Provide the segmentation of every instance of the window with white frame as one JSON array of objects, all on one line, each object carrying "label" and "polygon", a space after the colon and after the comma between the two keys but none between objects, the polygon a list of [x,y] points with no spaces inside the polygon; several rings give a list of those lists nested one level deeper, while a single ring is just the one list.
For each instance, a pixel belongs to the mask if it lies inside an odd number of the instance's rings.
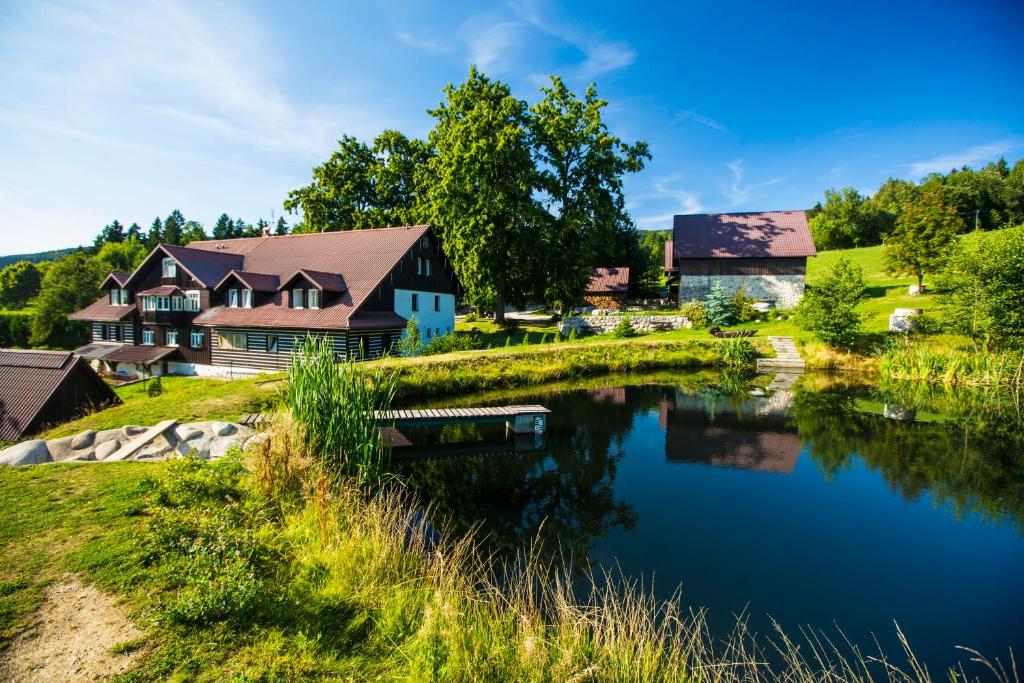
[{"label": "window with white frame", "polygon": [[308,301],[308,307],[312,309],[319,308],[320,304],[320,291],[316,289],[307,289]]},{"label": "window with white frame", "polygon": [[186,295],[188,304],[186,310],[193,312],[198,312],[200,309],[200,290],[187,290]]},{"label": "window with white frame", "polygon": [[191,331],[190,338],[190,344],[191,348],[197,349],[202,348],[204,340],[204,332],[200,330],[195,330],[195,329]]},{"label": "window with white frame", "polygon": [[157,301],[157,305],[156,307],[158,311],[170,311],[170,297],[166,296],[156,296]]},{"label": "window with white frame", "polygon": [[120,301],[121,305],[129,305],[129,294],[128,290],[124,289],[120,289]]},{"label": "window with white frame", "polygon": [[172,308],[173,311],[182,311],[184,308],[184,298],[180,296],[175,296],[171,298]]},{"label": "window with white frame", "polygon": [[428,276],[431,274],[430,263],[430,259],[428,258],[424,258],[424,275]]},{"label": "window with white frame", "polygon": [[238,289],[229,289],[228,292],[228,307],[233,308],[238,308]]},{"label": "window with white frame", "polygon": [[162,261],[162,276],[165,278],[175,278],[177,273],[176,266],[176,262],[171,258],[164,258]]},{"label": "window with white frame", "polygon": [[296,288],[291,291],[291,302],[292,308],[303,308],[303,302],[304,290]]},{"label": "window with white frame", "polygon": [[242,308],[252,308],[252,302],[253,294],[252,290],[248,289],[242,289],[241,294]]},{"label": "window with white frame", "polygon": [[144,329],[142,333],[142,343],[145,345],[155,345],[155,331],[151,329]]},{"label": "window with white frame", "polygon": [[219,349],[238,350],[247,350],[247,337],[246,333],[232,332],[218,332],[217,345]]},{"label": "window with white frame", "polygon": [[165,335],[165,345],[170,346],[178,346],[178,336],[179,334],[177,330],[172,329],[167,331]]},{"label": "window with white frame", "polygon": [[121,305],[120,295],[121,293],[121,289],[111,289],[110,292],[110,304],[116,306]]},{"label": "window with white frame", "polygon": [[417,275],[422,275],[423,273],[423,260],[421,257],[417,257],[416,261],[417,265]]},{"label": "window with white frame", "polygon": [[143,296],[142,301],[143,311],[151,311],[155,310],[155,297],[149,296]]}]

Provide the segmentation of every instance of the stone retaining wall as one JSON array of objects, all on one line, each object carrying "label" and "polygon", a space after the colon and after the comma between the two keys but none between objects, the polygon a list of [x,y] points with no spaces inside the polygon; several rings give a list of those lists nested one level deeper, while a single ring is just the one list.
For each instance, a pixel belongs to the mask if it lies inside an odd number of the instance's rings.
[{"label": "stone retaining wall", "polygon": [[559,329],[563,336],[568,335],[572,330],[576,330],[577,335],[583,333],[603,334],[612,332],[615,328],[625,317],[629,318],[635,330],[642,332],[663,331],[693,327],[687,316],[677,315],[636,315],[626,316],[591,315],[567,317],[559,324]]}]

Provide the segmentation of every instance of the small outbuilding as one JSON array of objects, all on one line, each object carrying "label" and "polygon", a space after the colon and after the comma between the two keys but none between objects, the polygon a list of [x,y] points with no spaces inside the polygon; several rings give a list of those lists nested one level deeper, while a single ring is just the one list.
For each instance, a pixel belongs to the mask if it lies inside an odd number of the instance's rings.
[{"label": "small outbuilding", "polygon": [[119,398],[110,387],[92,368],[86,360],[70,352],[0,349],[0,441],[12,441],[41,430],[46,426],[60,423],[97,409],[120,402]]},{"label": "small outbuilding", "polygon": [[674,216],[673,239],[665,244],[665,269],[669,280],[670,296],[678,302],[705,298],[716,281],[731,293],[745,286],[749,295],[783,309],[793,308],[803,297],[807,257],[817,255],[804,211],[768,211],[762,212],[678,215]]},{"label": "small outbuilding", "polygon": [[620,310],[625,307],[628,290],[629,276],[629,267],[602,267],[594,268],[584,296],[584,300],[586,304],[595,308],[614,310]]}]

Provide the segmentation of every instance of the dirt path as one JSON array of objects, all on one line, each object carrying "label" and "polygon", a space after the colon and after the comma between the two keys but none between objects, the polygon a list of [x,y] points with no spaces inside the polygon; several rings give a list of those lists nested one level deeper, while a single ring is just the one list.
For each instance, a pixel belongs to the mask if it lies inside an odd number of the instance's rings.
[{"label": "dirt path", "polygon": [[[69,574],[50,588],[46,600],[35,615],[33,623],[13,640],[0,657],[0,681],[61,681],[76,682],[102,680],[131,669],[142,655],[140,648],[144,633],[128,620],[125,609],[113,599]],[[133,644],[128,653],[115,654],[115,646],[123,646],[127,643]]]}]

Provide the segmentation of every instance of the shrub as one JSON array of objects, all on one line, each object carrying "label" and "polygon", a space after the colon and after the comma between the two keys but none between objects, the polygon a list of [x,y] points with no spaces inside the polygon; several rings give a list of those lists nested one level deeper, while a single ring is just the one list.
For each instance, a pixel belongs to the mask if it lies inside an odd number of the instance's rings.
[{"label": "shrub", "polygon": [[733,315],[731,305],[731,299],[727,291],[721,283],[716,280],[712,286],[710,291],[704,302],[704,308],[708,323],[712,325],[723,326],[727,326],[733,323]]},{"label": "shrub", "polygon": [[17,312],[0,312],[0,348],[28,347],[31,328],[31,313],[26,311]]},{"label": "shrub", "polygon": [[617,324],[613,331],[613,335],[618,338],[627,338],[636,336],[638,334],[631,321],[630,317],[626,316]]},{"label": "shrub", "polygon": [[424,356],[434,355],[459,351],[474,350],[482,348],[483,343],[481,337],[477,335],[458,333],[453,333],[435,337],[421,349],[420,354]]},{"label": "shrub", "polygon": [[758,315],[758,311],[754,308],[754,303],[758,300],[747,295],[746,284],[737,290],[733,295],[730,301],[730,309],[733,318],[736,322],[743,323],[752,321],[756,319]]},{"label": "shrub", "polygon": [[413,357],[420,353],[422,346],[422,340],[416,317],[412,316],[408,321],[405,329],[405,333],[395,346],[402,357]]},{"label": "shrub", "polygon": [[703,303],[698,300],[692,300],[680,306],[680,314],[686,317],[692,324],[695,329],[707,328],[708,324],[708,320]]},{"label": "shrub", "polygon": [[156,375],[148,385],[147,392],[148,397],[153,398],[162,394],[163,390],[162,383],[159,375]]},{"label": "shrub", "polygon": [[470,312],[464,316],[464,322],[469,323],[477,322],[479,320],[478,315],[474,312]]},{"label": "shrub", "polygon": [[856,340],[860,325],[860,316],[856,310],[856,306],[866,293],[861,268],[853,264],[845,257],[841,257],[823,279],[815,286],[807,288],[803,299],[798,307],[798,325],[811,332],[824,343],[843,348],[850,348]]},{"label": "shrub", "polygon": [[752,365],[756,359],[757,353],[750,341],[744,338],[731,338],[722,340],[718,347],[718,364],[730,368],[738,368]]}]

